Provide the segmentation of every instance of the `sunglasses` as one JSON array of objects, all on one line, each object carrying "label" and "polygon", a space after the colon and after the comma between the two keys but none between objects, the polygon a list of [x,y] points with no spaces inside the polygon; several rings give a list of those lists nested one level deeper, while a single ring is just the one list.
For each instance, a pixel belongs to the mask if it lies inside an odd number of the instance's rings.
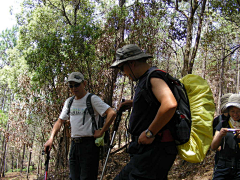
[{"label": "sunglasses", "polygon": [[76,87],[75,88],[79,87],[81,83],[77,83],[73,85],[70,84],[69,87],[70,88]]},{"label": "sunglasses", "polygon": [[124,71],[124,70],[123,66],[125,65],[123,65],[117,68],[122,72]]},{"label": "sunglasses", "polygon": [[124,65],[127,63],[125,63],[121,66],[117,68],[122,72],[124,72]]}]

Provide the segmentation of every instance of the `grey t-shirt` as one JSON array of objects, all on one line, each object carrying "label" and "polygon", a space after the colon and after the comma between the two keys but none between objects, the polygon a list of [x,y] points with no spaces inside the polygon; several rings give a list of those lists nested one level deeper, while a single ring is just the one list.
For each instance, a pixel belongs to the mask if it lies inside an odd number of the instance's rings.
[{"label": "grey t-shirt", "polygon": [[[89,93],[87,93],[83,98],[76,100],[75,98],[70,108],[70,115],[71,133],[71,137],[86,137],[93,136],[92,131],[92,120],[90,114],[86,110],[85,119],[83,123],[84,112],[87,107],[86,104],[86,100]],[[99,117],[99,113],[102,117],[106,111],[110,106],[101,100],[102,99],[95,95],[94,94],[91,98],[92,106],[94,110],[95,120],[96,120],[96,124],[98,124]],[[65,101],[64,106],[60,115],[59,118],[63,120],[68,120],[69,116],[67,115],[68,109],[68,104],[71,97]]]}]

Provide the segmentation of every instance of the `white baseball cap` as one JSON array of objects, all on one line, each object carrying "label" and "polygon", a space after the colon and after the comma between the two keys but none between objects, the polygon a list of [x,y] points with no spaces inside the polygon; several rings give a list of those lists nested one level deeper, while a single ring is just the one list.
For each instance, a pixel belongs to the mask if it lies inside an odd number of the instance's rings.
[{"label": "white baseball cap", "polygon": [[83,73],[82,75],[80,72],[72,72],[68,77],[68,82],[73,81],[74,82],[81,83],[84,79]]}]

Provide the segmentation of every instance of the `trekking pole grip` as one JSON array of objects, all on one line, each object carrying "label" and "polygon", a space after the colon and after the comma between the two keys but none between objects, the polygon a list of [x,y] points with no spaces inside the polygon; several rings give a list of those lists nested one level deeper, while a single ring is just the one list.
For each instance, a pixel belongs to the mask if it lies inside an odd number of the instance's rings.
[{"label": "trekking pole grip", "polygon": [[45,163],[45,171],[48,171],[48,167],[50,156],[49,146],[47,146],[46,151],[47,155]]}]

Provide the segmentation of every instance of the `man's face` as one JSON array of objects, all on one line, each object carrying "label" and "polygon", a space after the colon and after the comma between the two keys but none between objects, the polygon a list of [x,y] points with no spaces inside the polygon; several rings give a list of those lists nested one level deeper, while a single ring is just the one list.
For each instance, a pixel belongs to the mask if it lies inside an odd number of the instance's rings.
[{"label": "man's face", "polygon": [[76,96],[77,96],[82,93],[82,92],[84,89],[84,82],[83,81],[80,83],[75,82],[71,81],[69,83],[69,87],[72,93]]},{"label": "man's face", "polygon": [[134,75],[133,77],[133,72],[128,61],[127,62],[121,63],[118,67],[123,74],[124,76],[128,76],[131,80],[135,80]]}]

